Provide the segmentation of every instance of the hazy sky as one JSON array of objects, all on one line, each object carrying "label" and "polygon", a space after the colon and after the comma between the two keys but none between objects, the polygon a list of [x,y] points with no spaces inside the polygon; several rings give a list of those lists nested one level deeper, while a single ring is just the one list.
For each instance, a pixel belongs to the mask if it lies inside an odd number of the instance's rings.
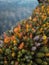
[{"label": "hazy sky", "polygon": [[[11,2],[14,1],[20,1],[18,0],[0,0],[1,1]],[[22,1],[38,1],[36,0],[19,0]]]},{"label": "hazy sky", "polygon": [[[0,0],[0,1],[10,1],[10,0]],[[14,1],[14,0],[11,0],[11,1]],[[16,0],[15,1],[16,1]]]}]

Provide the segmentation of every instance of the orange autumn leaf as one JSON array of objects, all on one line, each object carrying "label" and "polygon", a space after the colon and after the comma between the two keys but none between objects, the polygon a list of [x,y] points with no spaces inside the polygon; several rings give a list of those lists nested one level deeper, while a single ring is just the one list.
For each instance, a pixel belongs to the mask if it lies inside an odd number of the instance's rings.
[{"label": "orange autumn leaf", "polygon": [[46,15],[42,15],[42,19],[44,20],[48,17]]},{"label": "orange autumn leaf", "polygon": [[36,11],[39,12],[40,12],[40,8],[36,8]]},{"label": "orange autumn leaf", "polygon": [[13,32],[14,30],[14,33],[16,33],[18,32],[18,28],[16,28],[18,27],[14,28]]},{"label": "orange autumn leaf", "polygon": [[18,37],[21,38],[22,38],[23,33],[21,33],[23,32],[19,33]]},{"label": "orange autumn leaf", "polygon": [[33,17],[33,21],[36,22],[37,20],[36,16],[34,19]]},{"label": "orange autumn leaf", "polygon": [[26,24],[26,28],[29,28],[29,24]]},{"label": "orange autumn leaf", "polygon": [[16,39],[15,36],[11,36],[11,40],[15,40]]},{"label": "orange autumn leaf", "polygon": [[45,56],[49,57],[49,53],[46,53]]},{"label": "orange autumn leaf", "polygon": [[20,27],[18,26],[19,27],[15,27],[13,31],[15,32],[13,33],[16,33],[20,31]]},{"label": "orange autumn leaf", "polygon": [[11,42],[12,40],[15,45],[17,42],[16,38],[13,34],[13,36],[11,36],[10,40],[11,38]]},{"label": "orange autumn leaf", "polygon": [[41,8],[43,9],[45,6],[43,4]]},{"label": "orange autumn leaf", "polygon": [[31,39],[33,37],[31,33],[30,36]]},{"label": "orange autumn leaf", "polygon": [[18,48],[21,49],[24,47],[24,42],[22,42],[19,46]]},{"label": "orange autumn leaf", "polygon": [[4,43],[9,43],[10,41],[10,36],[9,38],[8,36],[4,38]]},{"label": "orange autumn leaf", "polygon": [[26,24],[26,30],[28,33],[29,28],[29,24]]},{"label": "orange autumn leaf", "polygon": [[16,37],[17,35],[20,39],[22,36],[22,32],[19,33],[18,31],[16,34]]}]

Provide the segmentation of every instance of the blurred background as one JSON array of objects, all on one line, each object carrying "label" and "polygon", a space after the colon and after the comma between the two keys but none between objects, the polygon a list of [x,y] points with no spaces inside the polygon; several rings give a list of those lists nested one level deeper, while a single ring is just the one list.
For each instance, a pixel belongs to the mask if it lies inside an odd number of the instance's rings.
[{"label": "blurred background", "polygon": [[31,17],[32,12],[38,4],[38,1],[36,0],[0,0],[0,35],[5,31],[8,29],[12,29],[10,28],[12,27],[17,24],[15,23],[24,19],[27,19],[30,15]]}]

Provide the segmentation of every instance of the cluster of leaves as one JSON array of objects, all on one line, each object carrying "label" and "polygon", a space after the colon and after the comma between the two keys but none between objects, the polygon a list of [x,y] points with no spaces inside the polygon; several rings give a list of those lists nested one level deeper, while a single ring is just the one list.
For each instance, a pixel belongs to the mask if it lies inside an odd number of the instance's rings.
[{"label": "cluster of leaves", "polygon": [[39,3],[46,3],[44,2],[48,3],[49,1],[49,0],[38,0]]},{"label": "cluster of leaves", "polygon": [[40,4],[34,11],[32,17],[30,17],[30,18],[19,23],[12,29],[14,30],[10,30],[6,33],[4,33],[4,37],[3,41],[1,40],[3,44],[0,44],[0,48],[1,46],[0,51],[0,65],[49,65],[49,4]]}]

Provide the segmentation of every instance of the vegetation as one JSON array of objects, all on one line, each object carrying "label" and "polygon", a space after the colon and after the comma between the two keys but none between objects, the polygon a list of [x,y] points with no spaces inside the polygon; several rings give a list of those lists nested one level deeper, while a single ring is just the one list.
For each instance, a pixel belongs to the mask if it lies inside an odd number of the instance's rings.
[{"label": "vegetation", "polygon": [[10,30],[6,33],[4,33],[4,38],[2,42],[3,43],[2,47],[0,43],[0,65],[4,65],[2,64],[7,65],[49,65],[49,3],[48,5],[49,1],[46,5],[46,3],[39,4],[38,7],[37,6],[33,13],[31,17],[29,19],[22,21],[16,25],[13,29],[14,30]]}]

